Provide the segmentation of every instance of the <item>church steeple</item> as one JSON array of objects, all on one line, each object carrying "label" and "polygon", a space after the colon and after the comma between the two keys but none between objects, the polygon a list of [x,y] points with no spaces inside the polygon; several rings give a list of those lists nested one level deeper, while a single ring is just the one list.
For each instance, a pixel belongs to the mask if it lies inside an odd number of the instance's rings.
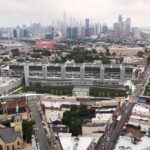
[{"label": "church steeple", "polygon": [[11,128],[12,126],[15,130],[17,133],[17,131],[22,132],[22,117],[20,113],[19,115],[19,106],[17,101],[16,103],[16,114],[13,119],[13,123],[12,121]]},{"label": "church steeple", "polygon": [[19,108],[18,103],[17,101],[16,108],[16,114],[20,113],[19,112]]}]

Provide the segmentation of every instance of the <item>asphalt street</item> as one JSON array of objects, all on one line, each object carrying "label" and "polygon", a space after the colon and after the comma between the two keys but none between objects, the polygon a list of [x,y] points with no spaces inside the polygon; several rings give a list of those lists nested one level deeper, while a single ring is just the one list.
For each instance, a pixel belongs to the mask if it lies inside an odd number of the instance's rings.
[{"label": "asphalt street", "polygon": [[121,133],[123,128],[125,124],[128,120],[132,110],[137,101],[139,96],[142,94],[143,94],[143,92],[146,86],[149,81],[149,77],[150,67],[148,64],[148,67],[147,65],[143,74],[143,78],[142,78],[134,92],[130,95],[130,99],[132,99],[131,103],[130,101],[126,106],[125,104],[125,109],[123,110],[125,110],[122,114],[121,118],[115,126],[116,127],[112,126],[111,126],[110,130],[106,133],[105,134],[105,135],[102,140],[103,141],[99,141],[99,143],[96,149],[101,150],[113,150]]},{"label": "asphalt street", "polygon": [[37,143],[38,142],[40,146],[40,150],[50,150],[48,143],[47,137],[44,131],[44,128],[42,124],[38,109],[36,102],[32,101],[34,102],[29,103],[31,112],[33,112],[30,114],[32,114],[31,116],[34,121],[35,119],[36,125],[36,127],[37,131],[35,131],[35,135],[37,139]]}]

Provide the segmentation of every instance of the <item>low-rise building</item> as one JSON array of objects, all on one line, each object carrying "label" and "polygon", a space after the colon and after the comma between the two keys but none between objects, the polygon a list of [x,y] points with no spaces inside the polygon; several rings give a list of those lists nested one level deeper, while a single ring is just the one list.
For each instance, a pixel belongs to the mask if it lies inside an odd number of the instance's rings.
[{"label": "low-rise building", "polygon": [[66,150],[94,150],[94,138],[92,137],[60,137],[60,141],[63,149]]},{"label": "low-rise building", "polygon": [[128,122],[128,125],[138,128],[143,132],[145,132],[149,133],[150,131],[150,127],[149,123],[150,119],[149,120],[150,116],[150,109],[144,104],[136,104],[133,108],[131,115]]},{"label": "low-rise building", "polygon": [[75,87],[72,92],[73,92],[73,95],[77,97],[85,97],[89,96],[89,90],[91,90],[87,87]]},{"label": "low-rise building", "polygon": [[[37,64],[33,63],[27,64],[22,63],[11,65],[9,67],[9,71],[13,72],[16,76],[18,73],[18,76],[22,75],[25,79],[25,85],[28,86],[36,86],[38,83],[42,86],[87,86],[91,87],[92,86],[111,87],[115,87],[119,88],[124,86],[124,82],[127,80],[131,80],[133,77],[133,66],[129,66],[114,64],[105,65],[101,63],[97,62],[92,63],[72,64]],[[13,77],[13,74],[9,74],[12,75]]]},{"label": "low-rise building", "polygon": [[39,41],[37,42],[36,43],[35,48],[40,49],[54,49],[55,47],[55,46],[54,42],[50,41]]},{"label": "low-rise building", "polygon": [[147,61],[147,59],[140,57],[131,56],[133,57],[128,56],[130,57],[124,57],[123,63],[125,64],[132,65],[146,65]]},{"label": "low-rise building", "polygon": [[111,55],[114,54],[117,56],[136,56],[138,52],[144,52],[145,51],[144,48],[140,47],[111,47],[109,50]]},{"label": "low-rise building", "polygon": [[13,119],[13,123],[11,125],[13,126],[10,128],[6,128],[0,129],[0,150],[19,150],[23,149],[23,139],[22,135],[23,137],[22,130],[22,119],[21,115],[17,114],[18,115],[15,115]]},{"label": "low-rise building", "polygon": [[[47,121],[47,122],[52,123],[56,121],[61,121],[63,117],[63,113],[68,110],[69,112],[70,110],[70,108],[72,104],[71,102],[64,102],[66,101],[60,102],[55,102],[45,101],[40,102],[44,105],[45,109],[45,113]],[[78,105],[78,102],[75,104]]]},{"label": "low-rise building", "polygon": [[16,107],[17,105],[19,109],[18,110],[18,111],[22,117],[22,119],[26,120],[29,119],[28,108],[25,100],[20,100],[22,101],[16,100],[18,101],[14,101],[1,103],[0,110],[0,120],[3,121],[10,121],[16,114]]},{"label": "low-rise building", "polygon": [[92,118],[92,124],[105,124],[112,123],[112,117],[113,117],[112,113],[96,113],[95,118]]},{"label": "low-rise building", "polygon": [[4,77],[0,77],[0,95],[6,95],[7,94],[14,89],[20,86],[21,86],[22,82],[22,79],[20,78]]}]

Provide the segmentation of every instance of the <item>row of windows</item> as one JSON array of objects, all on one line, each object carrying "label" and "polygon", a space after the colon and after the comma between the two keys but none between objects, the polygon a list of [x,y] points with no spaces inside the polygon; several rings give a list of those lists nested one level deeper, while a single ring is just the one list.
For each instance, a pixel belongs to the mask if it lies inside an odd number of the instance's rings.
[{"label": "row of windows", "polygon": [[[98,85],[105,85],[103,84],[107,85],[110,83],[107,82],[99,82],[95,81],[94,83],[93,81],[93,84]],[[118,85],[120,83],[114,82],[111,83],[113,85]]]},{"label": "row of windows", "polygon": [[[15,149],[14,145],[10,146],[7,145],[6,150],[11,150],[9,149],[15,150]],[[1,144],[0,146],[0,150],[4,150]],[[19,140],[17,143],[18,147],[20,144]]]}]

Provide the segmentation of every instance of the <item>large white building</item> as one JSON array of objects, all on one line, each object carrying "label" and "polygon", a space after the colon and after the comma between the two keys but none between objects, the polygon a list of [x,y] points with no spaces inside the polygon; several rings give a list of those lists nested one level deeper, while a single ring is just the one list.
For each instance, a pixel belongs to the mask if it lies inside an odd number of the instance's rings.
[{"label": "large white building", "polygon": [[22,79],[21,78],[17,78],[5,77],[0,77],[0,95],[6,95],[7,94],[12,90],[21,85],[22,81]]},{"label": "large white building", "polygon": [[102,63],[96,62],[94,63],[73,64],[36,64],[32,63],[28,64],[18,64],[10,65],[8,70],[1,69],[1,73],[5,76],[9,75],[14,76],[24,76],[25,80],[25,85],[28,86],[30,85],[35,86],[40,84],[42,86],[65,86],[69,85],[78,86],[90,86],[117,87],[121,87],[123,86],[125,81],[127,80],[131,80],[133,76],[133,67],[131,66],[126,66],[114,64],[104,65]]}]

